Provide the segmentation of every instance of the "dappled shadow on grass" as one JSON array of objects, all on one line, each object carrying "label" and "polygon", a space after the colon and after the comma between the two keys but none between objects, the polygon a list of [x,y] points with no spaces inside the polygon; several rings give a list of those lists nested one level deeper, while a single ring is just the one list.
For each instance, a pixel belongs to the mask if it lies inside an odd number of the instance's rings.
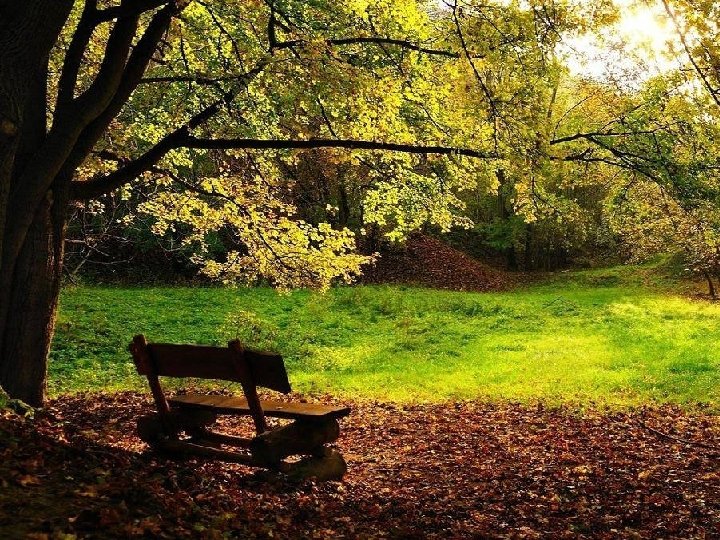
[{"label": "dappled shadow on grass", "polygon": [[[672,407],[646,408],[630,412],[584,411],[523,405],[468,402],[450,404],[400,406],[368,402],[355,404],[353,414],[343,422],[340,445],[350,469],[343,483],[292,483],[281,476],[236,465],[190,460],[174,461],[147,453],[133,432],[135,416],[151,409],[145,395],[123,393],[62,397],[31,421],[6,414],[0,417],[0,538],[24,538],[28,532],[58,536],[62,533],[100,537],[234,537],[325,538],[342,536],[367,538],[468,537],[709,537],[720,535],[720,474],[716,468],[720,453],[720,422],[700,410],[688,413]],[[249,432],[247,421],[236,428]]]},{"label": "dappled shadow on grass", "polygon": [[[338,287],[323,295],[302,291],[283,296],[262,288],[223,289],[74,287],[63,292],[62,307],[50,363],[50,390],[54,395],[81,390],[142,390],[146,382],[137,375],[126,348],[134,333],[143,331],[151,341],[222,345],[235,336],[249,347],[266,348],[282,353],[296,389],[396,401],[419,399],[431,401],[484,396],[517,399],[575,400],[627,405],[652,401],[679,403],[707,402],[717,407],[720,369],[715,352],[720,334],[720,308],[715,304],[693,301],[640,287],[631,267],[565,274],[557,281],[502,293],[463,293],[398,286]],[[588,288],[584,279],[594,276],[609,286]],[[618,287],[602,273],[623,276]]]}]

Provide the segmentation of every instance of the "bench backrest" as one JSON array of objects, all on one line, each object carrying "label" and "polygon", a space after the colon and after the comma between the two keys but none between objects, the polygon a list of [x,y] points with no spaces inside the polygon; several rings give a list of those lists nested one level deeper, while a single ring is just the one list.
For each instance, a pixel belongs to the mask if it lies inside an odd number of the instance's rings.
[{"label": "bench backrest", "polygon": [[[219,347],[157,343],[148,343],[147,348],[152,362],[151,366],[136,365],[141,375],[155,374],[159,376],[176,377],[191,377],[205,379],[215,379],[242,383],[247,381],[251,384],[284,393],[291,391],[287,373],[282,355],[249,349],[241,349],[240,356],[231,346]],[[245,369],[236,363],[244,364]]]},{"label": "bench backrest", "polygon": [[143,335],[137,335],[129,346],[138,373],[147,377],[152,393],[161,416],[169,414],[169,406],[159,383],[160,376],[225,380],[241,384],[259,432],[265,431],[264,417],[256,391],[259,386],[285,393],[292,391],[281,355],[243,348],[239,341],[231,341],[227,347],[219,347],[157,343],[148,343]]}]

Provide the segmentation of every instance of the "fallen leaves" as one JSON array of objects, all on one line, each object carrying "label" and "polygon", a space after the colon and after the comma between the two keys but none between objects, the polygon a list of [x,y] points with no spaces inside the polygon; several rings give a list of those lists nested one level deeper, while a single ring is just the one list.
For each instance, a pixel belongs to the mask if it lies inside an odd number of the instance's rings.
[{"label": "fallen leaves", "polygon": [[16,482],[22,487],[33,486],[37,486],[41,484],[41,482],[39,478],[35,476],[29,475],[21,475],[16,478]]},{"label": "fallen leaves", "polygon": [[375,264],[364,269],[362,279],[363,283],[387,283],[421,285],[434,288],[467,291],[486,291],[505,290],[514,286],[517,276],[495,269],[435,238],[417,233],[401,246],[391,246],[384,250]]},{"label": "fallen leaves", "polygon": [[[141,394],[125,393],[63,397],[31,420],[0,412],[0,476],[5,482],[0,492],[0,538],[156,537],[161,538],[469,538],[679,538],[720,536],[720,421],[699,409],[690,413],[669,406],[624,412],[578,411],[512,404],[466,403],[403,406],[375,403],[353,403],[353,414],[343,422],[339,446],[350,468],[343,483],[292,483],[282,476],[238,465],[190,460],[174,461],[150,453],[134,434],[135,418],[152,407],[147,397]],[[223,419],[224,429],[250,433],[248,419]]]}]

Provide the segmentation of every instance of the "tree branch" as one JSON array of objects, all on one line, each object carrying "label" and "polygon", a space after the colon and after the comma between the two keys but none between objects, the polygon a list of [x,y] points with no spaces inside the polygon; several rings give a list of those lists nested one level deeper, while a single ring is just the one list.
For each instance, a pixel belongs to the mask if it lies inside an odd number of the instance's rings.
[{"label": "tree branch", "polygon": [[79,166],[120,111],[138,85],[149,64],[162,36],[166,31],[177,9],[174,5],[170,4],[154,15],[143,35],[137,43],[125,66],[123,74],[112,99],[102,113],[86,126],[78,138],[71,153],[68,157],[63,167],[63,174],[69,178],[74,174],[75,169]]},{"label": "tree branch", "polygon": [[458,5],[457,0],[451,5],[452,11],[453,22],[465,57],[470,65],[476,80],[480,86],[483,93],[487,99],[490,110],[489,118],[493,123],[493,137],[496,150],[499,146],[498,133],[498,124],[497,119],[500,118],[500,113],[493,95],[488,86],[482,77],[473,59],[474,58],[470,53],[467,45],[459,18],[458,11]]},{"label": "tree branch", "polygon": [[720,106],[720,90],[714,88],[697,62],[687,41],[686,33],[681,29],[679,21],[676,14],[671,7],[668,0],[662,0],[662,2],[666,12],[672,21],[678,35],[685,51],[694,69],[711,96],[716,105]]},{"label": "tree branch", "polygon": [[177,0],[134,0],[130,2],[125,2],[118,6],[110,7],[97,11],[97,18],[98,22],[105,22],[126,17],[133,17],[138,16],[145,12],[150,11],[159,7],[174,3]]},{"label": "tree branch", "polygon": [[333,139],[283,140],[243,138],[217,139],[206,139],[189,136],[182,147],[204,149],[274,149],[278,150],[293,149],[338,148],[353,150],[375,150],[417,154],[457,155],[483,159],[498,159],[498,154],[482,152],[473,149],[433,145],[419,145],[361,140]]},{"label": "tree branch", "polygon": [[149,170],[169,152],[174,149],[182,148],[189,137],[190,131],[205,122],[220,111],[222,106],[233,99],[235,95],[230,95],[210,105],[191,118],[187,123],[168,134],[159,142],[143,154],[135,159],[124,161],[124,165],[110,174],[85,181],[72,181],[70,188],[70,198],[76,200],[83,200],[95,198],[114,190],[133,180],[143,173]]},{"label": "tree branch", "polygon": [[221,82],[234,81],[243,80],[247,78],[247,73],[241,73],[239,74],[228,74],[215,76],[209,75],[185,75],[167,76],[145,77],[140,80],[140,84],[169,83],[182,83],[191,82],[200,85],[214,86]]},{"label": "tree branch", "polygon": [[593,142],[593,137],[616,137],[642,135],[651,135],[657,132],[655,130],[640,130],[642,131],[626,132],[604,132],[600,131],[592,132],[578,133],[571,135],[556,138],[549,141],[549,145],[555,145],[576,140],[583,139]]},{"label": "tree branch", "polygon": [[[139,15],[122,18],[117,21],[112,29],[105,48],[105,53],[99,70],[95,78],[87,90],[78,96],[73,102],[71,114],[81,116],[85,125],[102,113],[111,101],[122,79],[125,67],[133,40],[136,34],[139,20]],[[63,122],[67,121],[63,114],[58,117]]]},{"label": "tree branch", "polygon": [[659,178],[653,172],[651,168],[642,165],[631,158],[642,159],[642,156],[630,153],[625,153],[608,145],[604,145],[593,139],[587,139],[608,152],[616,159],[610,159],[609,157],[601,155],[596,155],[591,148],[587,148],[581,152],[563,156],[549,155],[546,157],[552,161],[578,162],[587,163],[602,163],[633,172],[638,173],[659,184]]},{"label": "tree branch", "polygon": [[[406,40],[381,37],[352,37],[350,38],[326,39],[325,42],[328,46],[339,46],[360,44],[394,45],[402,48],[419,52],[424,54],[441,56],[453,58],[460,58],[459,54],[452,51],[424,47]],[[271,44],[271,49],[283,49],[306,46],[307,42],[300,40],[289,40]]]},{"label": "tree branch", "polygon": [[79,22],[66,53],[62,71],[58,85],[58,93],[56,111],[69,105],[73,98],[78,75],[84,54],[98,21],[97,14],[97,0],[86,0],[82,14]]},{"label": "tree branch", "polygon": [[[141,174],[149,170],[169,151],[179,148],[214,149],[240,149],[273,150],[330,148],[339,148],[353,150],[375,150],[427,155],[431,154],[455,156],[464,156],[482,159],[498,159],[497,154],[481,152],[473,149],[431,145],[416,145],[359,140],[316,139],[300,140],[241,139],[211,139],[199,138],[189,135],[191,125],[189,123],[169,135],[143,155],[128,163],[116,171],[105,176],[86,181],[73,182],[71,194],[73,199],[91,199],[112,191],[133,180]],[[205,120],[195,119],[194,124],[198,124]],[[215,113],[206,112],[209,116]]]}]

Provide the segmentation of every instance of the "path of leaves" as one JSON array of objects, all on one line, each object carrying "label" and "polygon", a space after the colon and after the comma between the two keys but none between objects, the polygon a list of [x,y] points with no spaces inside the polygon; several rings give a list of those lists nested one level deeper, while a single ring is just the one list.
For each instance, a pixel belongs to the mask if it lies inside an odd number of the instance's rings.
[{"label": "path of leaves", "polygon": [[701,411],[689,414],[668,406],[625,413],[583,412],[508,404],[467,403],[402,407],[379,404],[355,404],[353,414],[344,423],[339,446],[350,466],[343,483],[291,483],[279,476],[235,465],[188,460],[181,463],[150,455],[133,433],[135,416],[151,407],[144,395],[124,393],[61,398],[33,420],[23,420],[9,413],[0,413],[0,538],[111,538],[116,537],[205,538],[244,537],[303,538],[707,538],[720,536],[720,420]]}]

